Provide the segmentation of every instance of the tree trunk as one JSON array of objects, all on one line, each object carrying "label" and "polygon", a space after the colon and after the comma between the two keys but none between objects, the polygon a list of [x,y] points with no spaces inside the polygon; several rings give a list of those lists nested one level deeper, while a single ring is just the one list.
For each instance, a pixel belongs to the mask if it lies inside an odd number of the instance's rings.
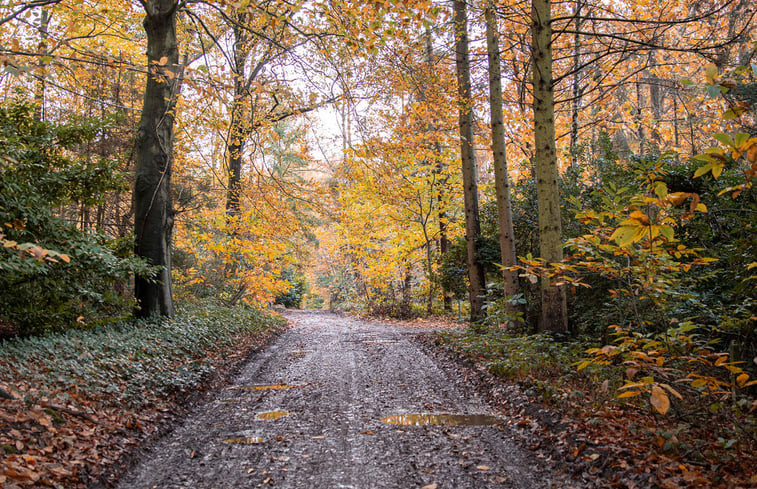
[{"label": "tree trunk", "polygon": [[[450,245],[447,230],[447,218],[446,213],[443,209],[439,209],[438,215],[439,223],[439,243],[440,259],[449,252]],[[449,292],[443,288],[442,290],[443,302],[443,312],[452,312],[452,298]]]},{"label": "tree trunk", "polygon": [[472,323],[483,319],[483,302],[485,290],[485,280],[483,268],[477,257],[477,240],[480,234],[480,226],[475,155],[473,147],[473,117],[470,74],[470,64],[468,50],[467,21],[466,1],[454,0],[456,68],[458,89],[459,121],[465,215],[466,229],[467,257],[469,283],[470,319]]},{"label": "tree trunk", "polygon": [[146,17],[143,24],[147,35],[148,74],[146,84],[143,107],[136,140],[136,177],[133,197],[135,213],[136,254],[161,269],[153,281],[138,276],[135,281],[136,316],[147,317],[155,315],[172,316],[174,312],[171,278],[171,238],[174,214],[170,190],[170,186],[175,110],[180,84],[181,69],[176,36],[176,15],[178,8],[177,0],[151,0],[145,2]]},{"label": "tree trunk", "polygon": [[[437,216],[439,224],[439,263],[443,258],[449,251],[449,242],[447,230],[447,216],[442,204],[443,198],[447,183],[447,178],[442,176],[444,173],[444,162],[441,144],[436,139],[433,144],[434,149],[434,153],[437,159],[434,171],[439,178],[435,190],[438,194],[437,199],[438,211]],[[426,27],[425,32],[425,54],[427,67],[429,74],[433,72],[434,68],[434,57],[433,50],[432,35],[430,27]],[[441,288],[443,307],[444,312],[452,312],[452,300],[449,292],[442,284]],[[432,121],[429,125],[429,129],[435,132],[437,129]]]},{"label": "tree trunk", "polygon": [[643,115],[642,116],[643,110],[642,110],[644,102],[639,81],[638,80],[635,84],[637,108],[635,115],[635,120],[637,124],[638,150],[638,154],[643,157],[645,154],[645,144],[646,146],[645,137]]},{"label": "tree trunk", "polygon": [[582,89],[580,85],[580,40],[581,18],[582,0],[576,0],[574,15],[575,15],[575,26],[572,67],[573,74],[572,85],[571,112],[570,149],[571,166],[575,167],[578,163],[578,153],[579,113],[581,105]]},{"label": "tree trunk", "polygon": [[[517,263],[514,236],[507,164],[503,115],[503,103],[501,77],[501,63],[499,51],[499,35],[497,29],[497,21],[492,0],[486,4],[485,13],[487,45],[489,68],[490,104],[492,135],[492,146],[499,233],[504,294],[506,298],[519,294],[518,273],[509,269]],[[511,307],[507,309],[513,312],[523,311],[521,307]]]},{"label": "tree trunk", "polygon": [[228,222],[232,225],[232,218],[239,216],[241,208],[240,194],[241,188],[242,162],[243,154],[249,133],[249,121],[245,120],[244,100],[247,80],[246,81],[245,65],[249,52],[249,39],[244,26],[246,22],[246,14],[238,13],[233,24],[234,42],[233,50],[234,60],[233,72],[234,76],[234,98],[232,102],[231,118],[227,142],[228,181],[226,210]]},{"label": "tree trunk", "polygon": [[45,103],[46,81],[46,67],[47,63],[45,58],[48,54],[48,49],[47,45],[48,37],[49,14],[46,8],[42,7],[40,11],[40,23],[38,28],[39,36],[39,71],[37,80],[35,86],[35,102],[37,113],[37,119],[41,121],[45,119]]},{"label": "tree trunk", "polygon": [[[532,0],[532,9],[533,100],[535,156],[535,166],[537,185],[540,255],[548,263],[560,262],[563,258],[561,234],[560,203],[555,135],[554,112],[554,91],[552,73],[552,61],[551,40],[552,36],[550,0]],[[541,278],[541,318],[540,329],[558,332],[567,331],[566,297],[564,286],[553,286],[549,277],[544,274]]]}]

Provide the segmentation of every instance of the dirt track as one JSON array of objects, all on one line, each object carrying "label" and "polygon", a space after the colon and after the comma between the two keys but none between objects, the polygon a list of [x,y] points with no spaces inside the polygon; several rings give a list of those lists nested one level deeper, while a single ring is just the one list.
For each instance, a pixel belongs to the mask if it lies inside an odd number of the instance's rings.
[{"label": "dirt track", "polygon": [[[118,484],[119,489],[153,488],[166,489],[274,487],[283,488],[419,488],[428,486],[445,489],[501,487],[506,488],[530,488],[565,487],[563,482],[555,483],[546,464],[511,441],[506,426],[396,426],[380,421],[386,416],[411,413],[497,414],[449,367],[440,366],[411,340],[416,331],[324,313],[294,312],[286,314],[295,326],[247,365],[231,387],[217,393],[214,400],[195,409],[182,424],[144,454],[142,461]],[[276,419],[259,419],[259,413],[285,410],[290,414]],[[294,387],[256,390],[255,386],[282,383]]]}]

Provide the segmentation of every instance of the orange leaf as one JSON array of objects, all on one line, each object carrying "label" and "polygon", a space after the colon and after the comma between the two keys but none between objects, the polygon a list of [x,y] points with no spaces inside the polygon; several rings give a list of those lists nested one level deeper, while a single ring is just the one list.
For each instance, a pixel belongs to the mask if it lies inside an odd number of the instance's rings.
[{"label": "orange leaf", "polygon": [[670,405],[670,402],[668,397],[664,390],[658,386],[654,385],[651,391],[650,401],[653,407],[661,414],[665,415],[669,409]]},{"label": "orange leaf", "polygon": [[641,391],[627,391],[622,393],[617,396],[618,399],[625,398],[634,397],[639,395],[643,392]]}]

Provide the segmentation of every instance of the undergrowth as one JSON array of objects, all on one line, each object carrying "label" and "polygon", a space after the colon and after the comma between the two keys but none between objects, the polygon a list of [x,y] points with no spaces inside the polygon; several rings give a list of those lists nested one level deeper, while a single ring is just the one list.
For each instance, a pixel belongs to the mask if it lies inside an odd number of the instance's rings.
[{"label": "undergrowth", "polygon": [[579,385],[583,387],[598,377],[596,370],[608,367],[598,365],[583,372],[577,372],[574,364],[583,357],[587,346],[583,341],[557,341],[549,334],[523,335],[511,335],[493,328],[483,335],[467,329],[463,330],[446,331],[437,333],[437,344],[442,344],[456,353],[486,368],[488,372],[497,377],[520,384],[525,387],[527,395],[538,397],[548,402],[558,402],[562,399],[580,397],[584,395],[582,390],[576,390]]},{"label": "undergrowth", "polygon": [[[628,468],[638,464],[637,472],[647,470],[657,463],[656,476],[662,487],[679,487],[678,483],[700,487],[738,487],[748,481],[747,485],[757,483],[755,448],[757,444],[757,403],[746,392],[717,396],[683,387],[689,383],[679,382],[674,387],[682,393],[682,399],[671,404],[666,416],[640,396],[616,395],[626,391],[629,367],[629,362],[587,362],[587,351],[597,350],[588,340],[557,341],[548,335],[511,335],[495,328],[481,334],[467,329],[435,333],[435,343],[461,358],[474,363],[494,376],[519,385],[525,395],[562,412],[562,422],[571,427],[567,433],[554,435],[571,446],[570,453],[578,462],[593,464],[606,458],[614,460],[611,466]],[[605,456],[581,454],[585,446],[604,444]],[[651,466],[639,465],[639,460],[646,460]],[[595,466],[592,473],[602,472]]]},{"label": "undergrowth", "polygon": [[39,397],[66,399],[69,392],[80,391],[106,404],[136,407],[147,405],[171,394],[195,388],[214,368],[210,360],[219,352],[235,345],[242,337],[263,336],[283,326],[283,320],[256,309],[238,307],[232,308],[205,302],[183,308],[172,321],[126,321],[88,331],[74,330],[23,339],[8,340],[0,345],[0,378],[14,385],[24,395],[32,391]]}]

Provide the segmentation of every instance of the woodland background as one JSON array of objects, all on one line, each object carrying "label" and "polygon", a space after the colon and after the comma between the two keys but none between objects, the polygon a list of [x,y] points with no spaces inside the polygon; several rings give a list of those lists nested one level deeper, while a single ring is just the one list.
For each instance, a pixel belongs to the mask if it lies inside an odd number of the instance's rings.
[{"label": "woodland background", "polygon": [[[726,485],[754,481],[755,423],[757,217],[757,50],[754,3],[744,0],[692,1],[401,1],[37,1],[0,3],[0,241],[0,334],[8,339],[0,362],[11,380],[0,388],[12,400],[32,391],[45,399],[69,388],[30,384],[27,369],[37,361],[13,348],[131,324],[132,317],[173,316],[190,320],[205,305],[224,314],[273,305],[341,310],[395,318],[471,317],[471,328],[439,336],[438,341],[496,375],[522,382],[542,400],[573,409],[630,409],[651,423],[674,423],[652,432],[648,441],[662,453],[691,465],[669,478],[712,477]],[[717,421],[715,433],[703,433],[703,416]]]}]

